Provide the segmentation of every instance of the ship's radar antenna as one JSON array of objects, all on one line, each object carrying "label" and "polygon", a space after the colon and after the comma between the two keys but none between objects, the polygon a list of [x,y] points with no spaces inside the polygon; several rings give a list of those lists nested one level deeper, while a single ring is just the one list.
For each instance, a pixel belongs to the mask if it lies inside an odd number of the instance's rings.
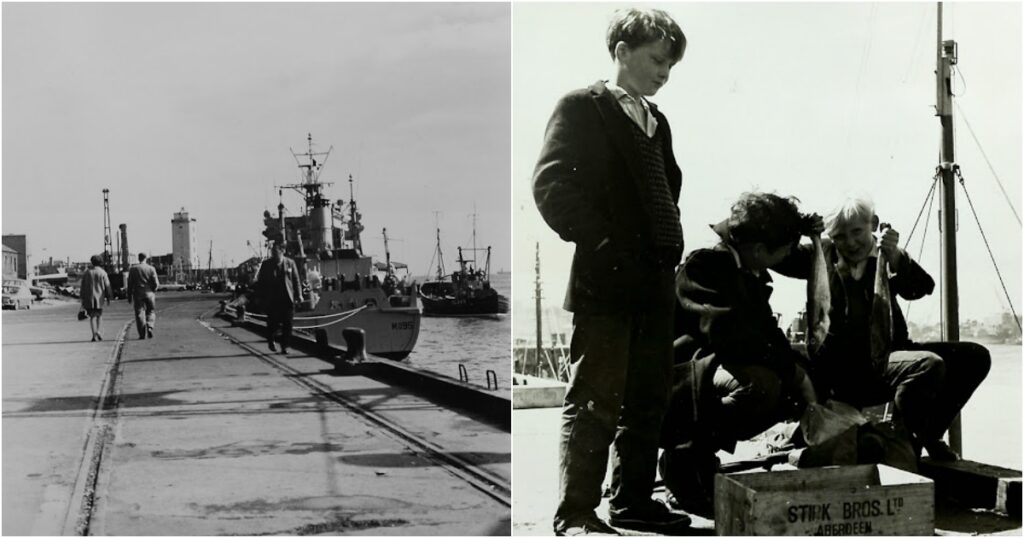
[{"label": "ship's radar antenna", "polygon": [[307,208],[326,207],[331,203],[323,198],[322,187],[334,184],[330,182],[320,182],[319,178],[322,170],[326,163],[333,148],[333,145],[325,152],[314,152],[311,134],[307,134],[307,151],[303,153],[298,153],[289,148],[296,161],[301,174],[301,182],[297,184],[286,184],[278,187],[292,189],[304,195],[305,204]]},{"label": "ship's radar antenna", "polygon": [[[312,136],[310,132],[307,135],[307,151],[304,153],[297,153],[289,147],[302,173],[302,178],[303,184],[318,183],[321,170],[325,166],[330,154],[333,149],[333,145],[325,152],[315,152],[313,149]],[[322,156],[322,161],[317,160]],[[305,157],[305,162],[300,158]]]}]

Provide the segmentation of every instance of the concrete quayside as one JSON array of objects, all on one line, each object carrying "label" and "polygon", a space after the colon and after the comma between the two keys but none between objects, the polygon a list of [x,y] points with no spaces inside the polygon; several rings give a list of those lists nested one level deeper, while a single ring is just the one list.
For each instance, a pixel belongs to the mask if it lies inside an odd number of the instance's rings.
[{"label": "concrete quayside", "polygon": [[447,535],[510,534],[511,454],[507,412],[504,425],[489,413],[472,411],[413,383],[417,373],[406,367],[401,376],[373,361],[356,368],[338,368],[317,356],[315,346],[299,346],[288,357],[267,352],[263,336],[214,316],[220,296],[192,293],[159,294],[156,338],[137,341],[129,305],[120,301],[105,309],[103,342],[90,343],[86,326],[74,319],[78,307],[72,304],[3,315],[3,533],[29,535],[107,534],[112,535],[334,534]]},{"label": "concrete quayside", "polygon": [[[992,373],[962,412],[966,461],[945,463],[924,459],[919,472],[934,482],[934,532],[938,535],[1021,535],[1021,457],[1020,346],[1005,346],[994,362]],[[543,536],[552,534],[552,519],[558,500],[558,446],[561,405],[567,384],[555,380],[516,374],[513,390],[513,458],[516,463],[515,475],[513,534],[519,536]],[[733,454],[718,452],[724,466],[748,467],[745,472],[764,472],[766,467],[760,465],[748,466],[743,463],[759,459],[765,452],[765,443],[756,441],[741,442]],[[717,532],[715,520],[694,516],[690,535],[713,535]],[[796,470],[790,464],[784,463],[770,466],[772,471]],[[654,493],[655,498],[665,500],[666,490],[659,484]],[[607,497],[597,511],[600,516],[607,517]],[[846,535],[855,534],[858,529],[851,527],[839,532]],[[620,529],[624,534],[635,535],[645,534]]]}]

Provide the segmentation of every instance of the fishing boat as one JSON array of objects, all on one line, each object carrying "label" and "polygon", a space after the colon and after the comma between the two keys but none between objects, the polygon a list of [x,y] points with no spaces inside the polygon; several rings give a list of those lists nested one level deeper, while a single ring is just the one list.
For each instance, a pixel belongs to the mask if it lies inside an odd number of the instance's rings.
[{"label": "fishing boat", "polygon": [[[320,182],[320,175],[332,148],[324,152],[314,152],[312,137],[307,135],[308,150],[302,154],[292,151],[301,173],[301,183],[280,186],[279,194],[282,198],[276,215],[264,211],[264,236],[268,242],[283,241],[286,255],[295,260],[303,279],[302,302],[295,314],[294,330],[335,346],[346,347],[343,331],[348,328],[359,328],[365,332],[365,351],[372,355],[397,360],[405,359],[414,348],[419,334],[422,310],[416,285],[409,280],[405,264],[391,261],[387,243],[387,231],[383,230],[386,257],[382,263],[363,253],[361,234],[364,229],[353,193],[353,177],[349,176],[349,202],[328,200],[323,190],[332,183]],[[303,194],[304,208],[298,216],[285,216],[283,189],[291,189]],[[261,319],[259,298],[250,293],[235,301],[235,306],[243,303],[256,319]]]},{"label": "fishing boat", "polygon": [[[438,227],[435,255],[437,259],[435,279],[422,283],[419,291],[423,306],[424,314],[430,316],[484,316],[508,313],[509,306],[507,298],[498,293],[490,284],[490,262],[491,246],[484,249],[471,248],[465,249],[473,253],[474,258],[466,259],[463,247],[458,247],[458,269],[449,274],[445,271],[440,240],[440,231]],[[476,264],[475,256],[477,252],[486,252],[485,267],[481,268]]]}]

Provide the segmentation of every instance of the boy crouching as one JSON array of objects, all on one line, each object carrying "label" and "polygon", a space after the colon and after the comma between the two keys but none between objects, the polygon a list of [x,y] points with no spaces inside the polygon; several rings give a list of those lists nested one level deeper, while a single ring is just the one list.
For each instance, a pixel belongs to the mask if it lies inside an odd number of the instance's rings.
[{"label": "boy crouching", "polygon": [[816,394],[803,365],[804,358],[792,349],[769,304],[772,279],[767,270],[789,257],[801,236],[822,233],[821,217],[801,215],[795,199],[768,193],[746,193],[732,206],[730,218],[712,227],[721,239],[715,247],[693,251],[677,271],[676,356],[675,379],[670,406],[663,425],[660,470],[674,507],[708,517],[712,511],[713,478],[718,466],[717,450],[733,451],[737,441],[753,438],[787,416],[788,402],[815,403]]}]

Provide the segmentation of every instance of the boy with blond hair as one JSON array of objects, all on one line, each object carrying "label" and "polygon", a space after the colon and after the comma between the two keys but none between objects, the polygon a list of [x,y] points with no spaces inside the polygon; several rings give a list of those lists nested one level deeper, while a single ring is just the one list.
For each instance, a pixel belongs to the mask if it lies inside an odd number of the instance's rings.
[{"label": "boy with blond hair", "polygon": [[[960,458],[942,440],[944,433],[988,373],[991,361],[988,349],[972,342],[913,342],[909,337],[906,321],[896,299],[916,300],[932,293],[934,286],[933,278],[899,246],[899,232],[881,223],[872,203],[864,198],[849,198],[827,218],[826,232],[830,241],[823,242],[830,276],[831,304],[829,333],[815,364],[833,397],[859,407],[865,407],[893,401],[897,412],[913,435],[916,446],[925,449],[932,458],[948,460]],[[870,365],[872,308],[878,254],[883,256],[888,265],[892,328],[889,358],[883,371],[878,371]]]}]

